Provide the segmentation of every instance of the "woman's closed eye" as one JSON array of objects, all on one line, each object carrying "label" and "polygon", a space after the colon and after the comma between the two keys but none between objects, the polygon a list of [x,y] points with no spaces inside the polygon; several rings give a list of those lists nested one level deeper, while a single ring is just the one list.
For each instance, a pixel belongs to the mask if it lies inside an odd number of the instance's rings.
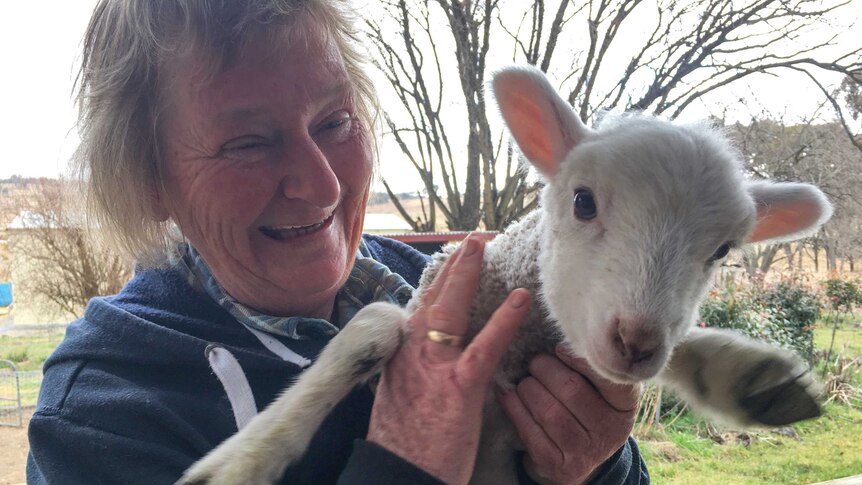
[{"label": "woman's closed eye", "polygon": [[337,142],[344,141],[352,135],[356,124],[348,111],[341,110],[334,113],[322,121],[318,126],[314,133],[315,138],[322,137]]},{"label": "woman's closed eye", "polygon": [[225,143],[220,149],[217,155],[220,158],[231,159],[243,162],[253,162],[265,158],[266,154],[278,143],[271,138],[258,135],[244,135],[232,139]]},{"label": "woman's closed eye", "polygon": [[339,118],[326,122],[322,129],[329,130],[336,129],[343,126],[345,124],[350,122],[350,117],[346,118]]}]

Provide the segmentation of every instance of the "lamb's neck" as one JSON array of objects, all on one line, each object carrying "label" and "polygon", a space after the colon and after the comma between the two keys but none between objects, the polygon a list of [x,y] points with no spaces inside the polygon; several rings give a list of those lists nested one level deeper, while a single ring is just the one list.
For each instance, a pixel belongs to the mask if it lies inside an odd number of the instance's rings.
[{"label": "lamb's neck", "polygon": [[536,293],[540,286],[538,263],[538,258],[544,231],[544,225],[541,211],[533,211],[521,220],[509,226],[506,231],[495,238],[493,242],[489,243],[485,252],[486,267],[489,265],[495,267],[495,272],[506,276],[509,289],[522,287]]},{"label": "lamb's neck", "polygon": [[527,375],[527,366],[530,359],[538,353],[553,353],[555,343],[559,341],[560,335],[555,325],[546,319],[546,312],[542,304],[538,259],[544,237],[545,225],[540,211],[535,211],[513,225],[486,246],[484,267],[476,304],[480,312],[476,320],[483,325],[509,292],[519,287],[528,289],[534,296],[534,305],[500,364],[496,380],[499,385],[506,387],[511,386]]}]

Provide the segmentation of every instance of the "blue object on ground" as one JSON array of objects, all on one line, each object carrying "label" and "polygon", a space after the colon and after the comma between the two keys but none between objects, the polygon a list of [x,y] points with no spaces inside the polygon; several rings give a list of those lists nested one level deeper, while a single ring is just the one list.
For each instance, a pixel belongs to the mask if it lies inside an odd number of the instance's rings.
[{"label": "blue object on ground", "polygon": [[4,307],[9,306],[13,303],[12,283],[0,283],[0,307]]}]

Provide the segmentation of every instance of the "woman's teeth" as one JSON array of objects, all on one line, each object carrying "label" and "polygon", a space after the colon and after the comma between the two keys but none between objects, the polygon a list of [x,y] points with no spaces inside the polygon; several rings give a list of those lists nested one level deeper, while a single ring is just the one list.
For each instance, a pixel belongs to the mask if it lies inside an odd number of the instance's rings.
[{"label": "woman's teeth", "polygon": [[316,231],[324,226],[330,220],[331,216],[329,218],[319,223],[306,226],[293,226],[271,227],[261,227],[261,231],[266,235],[277,240],[282,240],[305,235]]}]

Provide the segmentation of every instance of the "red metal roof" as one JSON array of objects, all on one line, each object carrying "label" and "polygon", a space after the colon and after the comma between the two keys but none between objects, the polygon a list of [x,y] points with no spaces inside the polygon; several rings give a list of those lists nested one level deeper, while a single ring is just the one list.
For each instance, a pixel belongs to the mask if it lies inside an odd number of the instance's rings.
[{"label": "red metal roof", "polygon": [[416,243],[442,243],[460,241],[464,239],[471,234],[489,235],[493,236],[497,234],[497,231],[455,231],[451,232],[440,232],[410,233],[376,234],[378,235],[397,240],[407,244]]}]

